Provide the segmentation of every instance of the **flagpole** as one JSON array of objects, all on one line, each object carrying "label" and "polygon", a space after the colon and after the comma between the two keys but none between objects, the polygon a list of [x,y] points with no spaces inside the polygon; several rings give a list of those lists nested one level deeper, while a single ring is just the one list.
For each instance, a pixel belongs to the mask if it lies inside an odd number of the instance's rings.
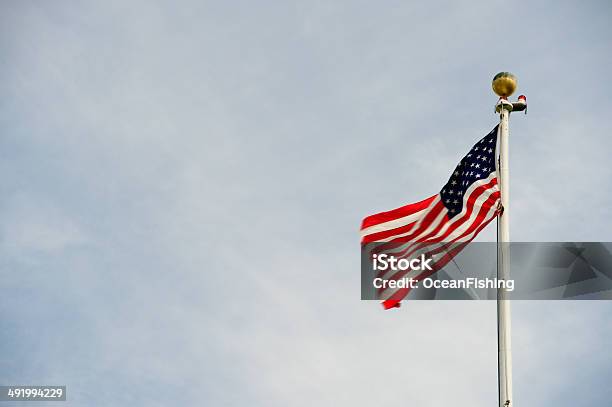
[{"label": "flagpole", "polygon": [[[509,117],[512,105],[503,99],[497,104],[500,112],[499,141],[500,154],[498,163],[500,184],[501,201],[503,210],[498,216],[498,261],[497,276],[498,280],[506,280],[509,276],[509,248],[507,243],[510,241],[509,236],[509,172],[508,157]],[[509,300],[507,300],[505,290],[498,289],[497,296],[498,354],[499,407],[512,407],[512,370],[511,347],[511,312]]]},{"label": "flagpole", "polygon": [[[498,280],[507,280],[510,276],[510,261],[509,244],[510,240],[509,225],[510,208],[509,203],[509,156],[508,152],[509,124],[510,111],[526,110],[526,100],[525,96],[520,96],[518,103],[511,103],[507,99],[516,89],[516,77],[508,72],[502,72],[493,77],[493,90],[501,97],[496,105],[496,110],[500,115],[500,120],[498,134],[499,157],[497,165],[502,209],[498,215],[498,224],[497,247],[498,252],[497,273]],[[513,407],[512,386],[511,324],[511,316],[510,301],[507,297],[507,292],[502,289],[497,289],[497,322],[498,344],[498,383],[499,407]]]}]

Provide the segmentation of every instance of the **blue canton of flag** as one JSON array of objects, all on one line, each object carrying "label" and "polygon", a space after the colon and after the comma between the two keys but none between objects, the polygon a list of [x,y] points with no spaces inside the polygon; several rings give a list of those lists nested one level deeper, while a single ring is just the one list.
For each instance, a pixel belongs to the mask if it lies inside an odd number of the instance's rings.
[{"label": "blue canton of flag", "polygon": [[473,146],[469,152],[459,163],[448,181],[442,189],[440,193],[444,206],[448,209],[448,217],[451,218],[462,212],[464,202],[463,196],[467,189],[476,181],[487,178],[495,169],[496,145],[498,125],[493,130]]}]

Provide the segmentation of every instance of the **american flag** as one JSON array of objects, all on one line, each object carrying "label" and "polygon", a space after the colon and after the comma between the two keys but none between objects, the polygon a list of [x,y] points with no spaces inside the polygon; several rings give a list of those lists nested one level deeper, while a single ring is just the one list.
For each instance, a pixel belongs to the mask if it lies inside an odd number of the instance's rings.
[{"label": "american flag", "polygon": [[[415,258],[423,253],[432,258],[432,270],[380,271],[377,277],[392,280],[408,278],[418,281],[430,276],[443,267],[471,241],[475,238],[480,231],[495,218],[501,209],[496,167],[496,149],[498,125],[490,133],[476,143],[456,167],[448,181],[437,194],[417,203],[409,204],[393,210],[369,216],[363,220],[361,228],[362,249],[367,251],[368,255],[384,253],[399,258]],[[401,300],[409,294],[410,288],[378,289],[377,296],[382,300],[385,309],[399,306]]]}]

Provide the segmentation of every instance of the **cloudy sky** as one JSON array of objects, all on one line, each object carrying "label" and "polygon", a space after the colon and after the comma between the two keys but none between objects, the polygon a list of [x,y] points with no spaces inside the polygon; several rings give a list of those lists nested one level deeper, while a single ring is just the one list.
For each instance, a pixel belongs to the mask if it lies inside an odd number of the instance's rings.
[{"label": "cloudy sky", "polygon": [[[422,199],[438,191],[462,155],[496,124],[490,80],[498,70],[514,71],[529,102],[529,115],[515,114],[511,121],[511,236],[516,241],[610,241],[612,195],[609,188],[612,123],[609,74],[612,61],[609,1],[487,2],[347,1],[174,2],[140,1],[56,2],[7,0],[0,3],[0,322],[0,384],[67,384],[69,406],[492,406],[497,402],[495,302],[410,303],[398,310],[383,312],[377,303],[359,301],[359,224],[363,216]],[[515,402],[517,406],[602,406],[611,399],[610,302],[513,303]],[[491,227],[480,239],[494,239]]]}]

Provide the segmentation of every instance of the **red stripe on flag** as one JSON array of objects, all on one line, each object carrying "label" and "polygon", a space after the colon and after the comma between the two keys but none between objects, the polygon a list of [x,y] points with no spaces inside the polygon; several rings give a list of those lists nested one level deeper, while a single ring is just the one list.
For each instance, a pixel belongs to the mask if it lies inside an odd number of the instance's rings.
[{"label": "red stripe on flag", "polygon": [[425,200],[388,211],[369,216],[363,220],[361,228],[362,229],[382,223],[398,219],[426,209],[438,195],[433,195]]}]

